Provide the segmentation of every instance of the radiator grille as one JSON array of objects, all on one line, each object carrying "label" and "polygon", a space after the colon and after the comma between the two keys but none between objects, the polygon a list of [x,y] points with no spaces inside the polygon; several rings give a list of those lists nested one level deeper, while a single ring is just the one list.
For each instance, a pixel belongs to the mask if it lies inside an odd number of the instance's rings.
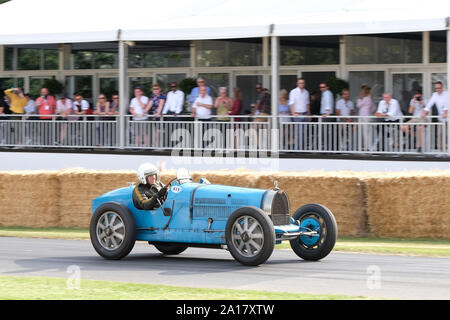
[{"label": "radiator grille", "polygon": [[271,217],[274,225],[288,225],[290,222],[290,211],[289,200],[285,192],[280,190],[275,193],[272,203],[271,212]]}]

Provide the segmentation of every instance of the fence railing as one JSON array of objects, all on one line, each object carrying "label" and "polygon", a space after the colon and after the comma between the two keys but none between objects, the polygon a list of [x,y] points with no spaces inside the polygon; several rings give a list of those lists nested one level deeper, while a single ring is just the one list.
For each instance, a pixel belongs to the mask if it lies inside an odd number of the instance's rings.
[{"label": "fence railing", "polygon": [[[275,136],[272,123],[274,116],[258,116],[254,117],[244,116],[212,116],[210,120],[193,119],[189,116],[167,116],[137,121],[127,114],[124,121],[125,139],[123,147],[130,149],[200,150],[247,151],[271,151],[275,149],[281,152],[380,153],[397,153],[401,154],[422,152],[434,154],[447,154],[448,134],[447,121],[438,117],[428,117],[420,122],[416,119],[409,121],[410,117],[402,117],[396,122],[386,121],[382,118],[353,116],[347,117],[332,116],[324,117],[317,116],[298,118],[281,115],[275,118],[278,129]],[[7,118],[0,117],[0,147],[38,147],[101,148],[114,149],[120,147],[119,116],[80,116],[63,119],[55,115],[48,119],[42,119],[15,115]]]}]

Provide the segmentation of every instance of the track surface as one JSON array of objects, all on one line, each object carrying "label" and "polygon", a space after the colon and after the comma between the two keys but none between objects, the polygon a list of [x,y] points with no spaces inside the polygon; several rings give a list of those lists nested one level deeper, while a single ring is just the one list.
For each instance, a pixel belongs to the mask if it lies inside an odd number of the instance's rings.
[{"label": "track surface", "polygon": [[[320,262],[309,262],[301,260],[290,250],[275,250],[268,262],[258,267],[245,267],[234,261],[229,252],[223,250],[190,248],[178,256],[164,256],[152,246],[145,243],[137,243],[130,255],[121,261],[107,261],[96,254],[89,241],[11,238],[3,237],[0,241],[0,275],[7,276],[21,275],[32,276],[69,277],[68,266],[75,265],[81,267],[81,279],[107,280],[195,287],[241,289],[277,291],[322,294],[340,294],[356,296],[410,299],[450,299],[450,258],[437,258],[359,254],[333,252]],[[380,283],[376,278],[379,273]]]}]

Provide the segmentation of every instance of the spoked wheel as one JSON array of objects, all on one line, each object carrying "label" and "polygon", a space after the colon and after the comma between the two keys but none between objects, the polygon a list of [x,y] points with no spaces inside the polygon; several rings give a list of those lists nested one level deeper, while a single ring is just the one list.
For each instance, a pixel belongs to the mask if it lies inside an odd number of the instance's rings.
[{"label": "spoked wheel", "polygon": [[126,207],[116,203],[105,203],[97,209],[92,217],[90,225],[90,236],[92,245],[99,255],[107,259],[121,259],[127,255],[128,255],[134,246],[136,239],[136,227],[134,218]]},{"label": "spoked wheel", "polygon": [[234,258],[243,265],[249,265],[253,266],[258,265],[264,262],[269,258],[273,251],[275,242],[275,233],[272,221],[261,209],[254,207],[243,207],[235,211],[229,218],[226,227],[225,234],[228,249]]},{"label": "spoked wheel", "polygon": [[323,258],[329,254],[334,247],[337,236],[337,225],[333,214],[324,206],[317,204],[308,204],[300,208],[294,213],[293,218],[300,224],[300,231],[309,232],[313,232],[313,234],[300,236],[295,239],[290,240],[291,249],[302,259],[315,261]]}]

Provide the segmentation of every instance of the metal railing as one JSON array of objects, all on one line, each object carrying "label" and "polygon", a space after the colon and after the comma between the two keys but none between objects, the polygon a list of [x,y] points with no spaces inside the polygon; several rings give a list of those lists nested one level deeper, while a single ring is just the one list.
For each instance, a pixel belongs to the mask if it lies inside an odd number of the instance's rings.
[{"label": "metal railing", "polygon": [[[433,154],[447,154],[448,140],[448,131],[447,122],[437,117],[428,117],[421,122],[407,122],[411,117],[403,117],[397,122],[390,122],[378,117],[361,117],[355,116],[345,117],[333,116],[323,117],[317,116],[298,118],[280,115],[276,118],[278,130],[274,136],[272,122],[275,117],[267,116],[213,116],[207,120],[193,119],[189,116],[167,116],[138,121],[128,114],[125,118],[125,137],[124,148],[131,149],[199,150],[248,151],[273,151],[274,146],[279,152],[382,153],[411,154],[422,152]],[[45,120],[35,116],[30,117],[14,115],[6,119],[0,116],[0,147],[29,147],[99,148],[114,149],[120,147],[119,117],[114,115],[108,116],[74,116],[63,119],[55,115]]]}]

